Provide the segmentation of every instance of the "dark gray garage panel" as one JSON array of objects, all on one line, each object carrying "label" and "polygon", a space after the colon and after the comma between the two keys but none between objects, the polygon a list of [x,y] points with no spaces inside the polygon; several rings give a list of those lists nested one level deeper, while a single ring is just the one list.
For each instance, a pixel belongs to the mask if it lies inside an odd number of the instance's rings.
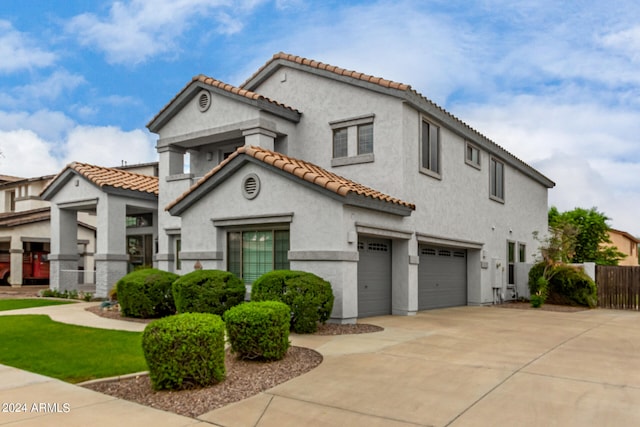
[{"label": "dark gray garage panel", "polygon": [[360,236],[358,242],[359,259],[358,264],[358,317],[364,317],[391,314],[392,289],[391,284],[391,241]]},{"label": "dark gray garage panel", "polygon": [[420,310],[449,307],[467,305],[466,250],[436,247],[420,246],[420,257],[418,276],[419,287],[418,296],[418,309]]}]

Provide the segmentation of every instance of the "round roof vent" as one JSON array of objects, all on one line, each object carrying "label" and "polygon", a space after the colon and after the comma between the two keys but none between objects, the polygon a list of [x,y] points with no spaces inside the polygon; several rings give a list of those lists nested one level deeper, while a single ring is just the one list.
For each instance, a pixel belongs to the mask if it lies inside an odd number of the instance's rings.
[{"label": "round roof vent", "polygon": [[209,91],[204,90],[199,93],[197,101],[199,110],[202,112],[204,112],[208,110],[210,106],[211,102],[211,95]]},{"label": "round roof vent", "polygon": [[242,181],[242,190],[244,197],[250,200],[255,198],[259,194],[260,188],[260,182],[259,178],[256,174],[252,173],[245,176]]}]

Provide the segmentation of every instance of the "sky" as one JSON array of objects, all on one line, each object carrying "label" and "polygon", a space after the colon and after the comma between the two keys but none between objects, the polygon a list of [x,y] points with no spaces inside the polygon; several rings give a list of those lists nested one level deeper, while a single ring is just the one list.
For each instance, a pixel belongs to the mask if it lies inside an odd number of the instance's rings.
[{"label": "sky", "polygon": [[609,218],[609,225],[640,237],[640,3],[635,0],[541,0],[537,1],[501,0],[311,1],[297,0],[64,0],[0,0],[0,174],[29,177],[58,173],[69,162],[78,161],[107,166],[156,161],[155,137],[145,126],[195,75],[204,74],[238,86],[276,53],[282,51],[407,84],[553,180],[557,184],[549,193],[549,203],[562,211],[595,207]]}]

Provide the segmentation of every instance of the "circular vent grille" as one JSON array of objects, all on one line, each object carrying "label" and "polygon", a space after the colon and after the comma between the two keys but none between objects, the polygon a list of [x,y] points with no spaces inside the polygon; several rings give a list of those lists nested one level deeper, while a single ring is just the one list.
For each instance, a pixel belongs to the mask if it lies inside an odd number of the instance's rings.
[{"label": "circular vent grille", "polygon": [[260,181],[257,175],[252,173],[244,177],[242,184],[242,189],[244,197],[248,199],[252,199],[256,197],[260,190]]},{"label": "circular vent grille", "polygon": [[201,112],[203,112],[207,111],[210,106],[211,100],[211,96],[209,92],[207,91],[201,91],[198,97],[198,107]]}]

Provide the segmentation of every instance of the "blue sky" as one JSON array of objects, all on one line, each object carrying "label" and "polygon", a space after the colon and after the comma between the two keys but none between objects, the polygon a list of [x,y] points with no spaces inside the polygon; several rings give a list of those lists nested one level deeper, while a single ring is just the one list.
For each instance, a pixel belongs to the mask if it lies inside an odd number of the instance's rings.
[{"label": "blue sky", "polygon": [[548,199],[561,210],[596,207],[611,218],[610,225],[640,236],[640,9],[638,1],[527,1],[505,0],[464,1],[438,0],[395,1],[211,0],[132,0],[110,1],[74,0],[26,0],[0,2],[0,175],[37,176],[58,172],[64,165],[74,160],[108,166],[156,160],[155,138],[144,125],[196,74],[205,74],[238,86],[275,53],[281,51],[406,83],[557,182]]}]

